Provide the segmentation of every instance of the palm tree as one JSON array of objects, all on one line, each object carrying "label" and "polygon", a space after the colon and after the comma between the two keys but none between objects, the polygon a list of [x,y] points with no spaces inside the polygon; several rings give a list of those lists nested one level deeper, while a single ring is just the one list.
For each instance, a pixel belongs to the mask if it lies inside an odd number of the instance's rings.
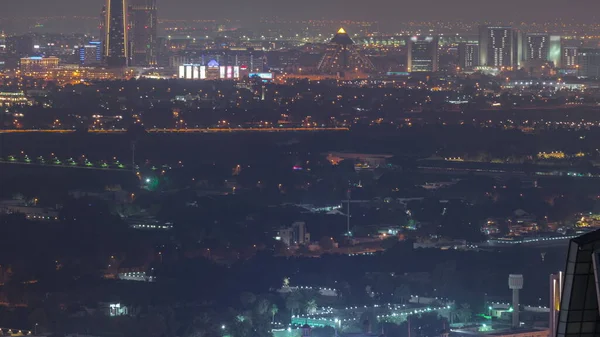
[{"label": "palm tree", "polygon": [[259,315],[261,316],[266,314],[269,310],[270,306],[270,302],[266,299],[259,299],[261,300],[257,301],[256,308],[255,308]]},{"label": "palm tree", "polygon": [[188,326],[184,335],[188,337],[205,337],[211,335],[212,331],[217,331],[214,327],[214,318],[206,313],[202,313],[195,316],[192,321],[190,325]]},{"label": "palm tree", "polygon": [[403,284],[396,288],[393,295],[397,299],[403,304],[405,303],[407,299],[410,299],[411,294],[411,290],[409,285],[405,284]]},{"label": "palm tree", "polygon": [[272,316],[272,323],[274,323],[274,318],[275,316],[278,312],[278,308],[276,304],[272,304],[271,308],[270,309]]},{"label": "palm tree", "polygon": [[465,303],[466,304],[462,304],[460,309],[459,309],[457,314],[458,314],[459,319],[464,323],[466,323],[471,320],[472,312],[470,308],[470,305]]},{"label": "palm tree", "polygon": [[457,322],[459,318],[459,310],[453,307],[453,308],[449,310],[449,320],[451,324]]},{"label": "palm tree", "polygon": [[252,306],[256,300],[256,295],[250,292],[244,292],[240,294],[240,300],[242,304],[245,308]]},{"label": "palm tree", "polygon": [[290,311],[292,316],[294,316],[294,311],[298,309],[300,309],[300,298],[296,295],[294,294],[299,294],[296,292],[291,293],[286,299],[286,308]]},{"label": "palm tree", "polygon": [[316,313],[317,309],[317,303],[315,299],[311,299],[307,302],[306,307],[307,314],[312,314]]}]

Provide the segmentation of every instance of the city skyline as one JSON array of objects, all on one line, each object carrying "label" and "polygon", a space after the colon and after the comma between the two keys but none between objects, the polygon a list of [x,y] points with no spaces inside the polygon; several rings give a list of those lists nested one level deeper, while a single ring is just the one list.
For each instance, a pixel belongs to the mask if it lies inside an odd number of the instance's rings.
[{"label": "city skyline", "polygon": [[0,16],[0,246],[0,337],[116,337],[600,337],[600,0],[387,0],[222,1],[173,0],[5,0]]},{"label": "city skyline", "polygon": [[[299,2],[289,2],[283,5],[272,0],[257,0],[253,2],[245,2],[234,0],[209,3],[200,3],[190,0],[171,0],[168,4],[164,1],[157,1],[161,18],[190,20],[195,19],[219,18],[246,19],[277,16],[288,19],[314,19],[323,18],[327,19],[376,20],[387,23],[397,20],[463,20],[467,19],[511,21],[515,20],[550,21],[560,18],[587,21],[597,19],[597,12],[592,9],[600,6],[595,0],[578,0],[567,2],[556,0],[533,0],[525,3],[515,0],[508,0],[490,12],[488,3],[474,0],[461,0],[451,4],[437,0],[428,0],[419,2],[379,0],[367,3],[356,2],[343,4],[341,0],[332,0],[325,2],[310,0]],[[104,1],[94,0],[58,0],[50,4],[39,0],[23,0],[18,6],[9,6],[3,10],[0,18],[10,18],[16,16],[96,16],[98,6]],[[206,6],[210,6],[210,15],[203,15],[203,10]],[[344,11],[338,10],[343,6]]]}]

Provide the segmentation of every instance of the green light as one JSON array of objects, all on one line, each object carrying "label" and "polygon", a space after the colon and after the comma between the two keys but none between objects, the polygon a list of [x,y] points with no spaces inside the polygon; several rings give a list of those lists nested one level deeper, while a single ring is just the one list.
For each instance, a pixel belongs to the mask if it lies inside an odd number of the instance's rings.
[{"label": "green light", "polygon": [[155,177],[149,177],[144,179],[145,184],[147,189],[152,191],[157,189],[159,184],[159,179]]}]

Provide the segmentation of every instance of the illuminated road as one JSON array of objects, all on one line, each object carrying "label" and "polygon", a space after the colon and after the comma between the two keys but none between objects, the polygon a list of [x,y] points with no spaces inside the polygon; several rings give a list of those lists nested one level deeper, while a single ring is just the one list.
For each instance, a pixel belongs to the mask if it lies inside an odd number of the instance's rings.
[{"label": "illuminated road", "polygon": [[14,161],[9,161],[0,159],[0,164],[21,165],[44,167],[68,168],[88,169],[93,170],[116,171],[131,172],[131,168],[123,167],[125,168],[111,167],[97,167],[93,166],[75,165],[60,164],[46,163],[36,163],[32,162],[30,163]]},{"label": "illuminated road", "polygon": [[[44,167],[67,168],[72,168],[98,170],[111,171],[133,172],[132,166],[121,163],[116,157],[109,161],[97,161],[93,162],[87,159],[87,157],[83,156],[76,158],[57,158],[59,157],[46,158],[39,156],[35,158],[29,156],[25,154],[21,154],[20,156],[15,156],[11,155],[5,158],[0,157],[0,164],[17,165],[24,165]],[[156,171],[163,174],[172,169],[172,165],[162,165],[156,166],[148,164],[145,164],[141,166],[136,165],[135,172],[146,171]],[[174,166],[181,166],[181,162],[180,162]]]},{"label": "illuminated road", "polygon": [[530,246],[543,247],[562,246],[568,244],[570,239],[578,237],[580,235],[571,235],[567,236],[545,237],[529,237],[523,238],[519,240],[489,240],[486,242],[479,245],[481,247],[509,247],[520,244]]},{"label": "illuminated road", "polygon": [[32,331],[30,330],[25,330],[6,328],[0,328],[0,334],[1,332],[3,336],[17,337],[22,336],[32,335]]},{"label": "illuminated road", "polygon": [[429,173],[460,175],[465,175],[469,174],[491,176],[527,177],[531,176],[552,177],[566,177],[589,178],[600,178],[600,175],[596,174],[584,174],[576,172],[563,170],[558,170],[543,172],[538,171],[530,173],[525,173],[525,172],[508,168],[504,170],[500,169],[472,168],[464,167],[460,168],[454,167],[441,167],[419,166],[418,169],[424,172]]},{"label": "illuminated road", "polygon": [[[251,132],[266,132],[270,133],[289,132],[310,132],[333,131],[349,131],[349,128],[345,127],[327,127],[311,128],[307,127],[291,128],[284,128],[199,128],[177,129],[155,128],[145,130],[148,133],[183,133],[187,134],[192,133],[228,133]],[[57,133],[61,134],[78,132],[74,129],[2,129],[0,133],[9,134],[38,133]],[[128,132],[126,129],[110,129],[106,130],[94,129],[89,129],[84,132],[91,133],[103,134],[122,133]]]},{"label": "illuminated road", "polygon": [[417,307],[407,307],[406,305],[390,304],[375,305],[371,306],[338,308],[338,309],[331,308],[320,314],[310,315],[302,315],[292,316],[292,325],[299,326],[306,324],[313,326],[323,327],[327,326],[336,327],[346,326],[352,322],[358,320],[361,313],[368,310],[373,311],[377,316],[377,320],[382,322],[391,321],[393,322],[401,317],[429,312],[435,312],[439,314],[447,314],[451,307],[449,306],[428,307],[417,304]]}]

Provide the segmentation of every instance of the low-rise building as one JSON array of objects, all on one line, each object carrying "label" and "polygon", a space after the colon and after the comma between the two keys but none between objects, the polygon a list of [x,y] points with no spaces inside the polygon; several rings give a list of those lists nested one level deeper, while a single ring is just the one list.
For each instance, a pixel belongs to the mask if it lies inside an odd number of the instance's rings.
[{"label": "low-rise building", "polygon": [[30,205],[26,202],[21,200],[4,200],[0,202],[0,213],[9,214],[23,214],[28,220],[43,221],[55,221],[59,219],[59,214],[58,210],[53,209],[34,205]]},{"label": "low-rise building", "polygon": [[310,233],[307,232],[305,222],[294,222],[291,227],[283,228],[276,231],[275,235],[275,239],[284,243],[288,246],[305,245],[310,243]]},{"label": "low-rise building", "polygon": [[453,335],[463,336],[478,337],[549,337],[549,329],[520,328],[514,329],[499,329],[497,330],[489,328],[488,330],[479,328],[476,332],[469,329],[452,329]]},{"label": "low-rise building", "polygon": [[24,92],[20,91],[16,92],[6,92],[2,91],[0,94],[0,106],[8,107],[15,106],[19,106],[32,105],[33,101],[26,96]]},{"label": "low-rise building", "polygon": [[149,275],[146,272],[140,271],[137,272],[124,272],[118,273],[118,279],[123,280],[133,281],[146,282],[155,282],[157,277]]},{"label": "low-rise building", "polygon": [[22,76],[29,76],[32,74],[37,73],[44,72],[58,68],[59,62],[59,58],[55,57],[46,57],[35,56],[31,57],[20,58],[20,71]]},{"label": "low-rise building", "polygon": [[129,309],[127,306],[123,305],[120,303],[100,303],[99,306],[100,311],[105,315],[110,317],[125,316],[129,315]]},{"label": "low-rise building", "polygon": [[466,249],[467,245],[466,240],[447,240],[441,239],[436,241],[431,240],[415,242],[413,244],[413,249],[422,248],[432,248],[444,250],[455,249]]},{"label": "low-rise building", "polygon": [[358,168],[375,168],[384,166],[387,164],[387,160],[394,156],[386,154],[351,153],[346,152],[332,152],[327,154],[327,160],[334,165],[336,165],[343,160],[349,160],[354,161]]}]

